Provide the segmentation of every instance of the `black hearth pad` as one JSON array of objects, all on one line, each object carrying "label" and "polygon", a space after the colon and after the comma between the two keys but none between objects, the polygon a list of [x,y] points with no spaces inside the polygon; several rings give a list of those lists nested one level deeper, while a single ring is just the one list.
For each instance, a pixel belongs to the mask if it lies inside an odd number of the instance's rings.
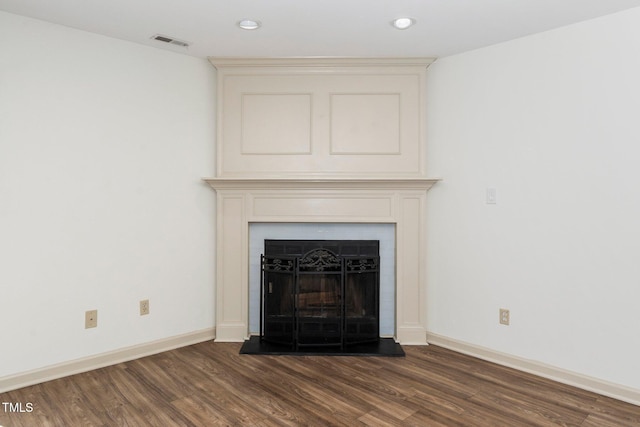
[{"label": "black hearth pad", "polygon": [[260,340],[259,336],[252,336],[245,341],[240,350],[240,354],[263,355],[298,355],[327,356],[331,355],[340,356],[373,356],[396,357],[404,357],[405,354],[401,346],[391,338],[382,338],[376,343],[352,345],[343,350],[338,347],[308,347],[295,351],[290,346],[268,343]]}]

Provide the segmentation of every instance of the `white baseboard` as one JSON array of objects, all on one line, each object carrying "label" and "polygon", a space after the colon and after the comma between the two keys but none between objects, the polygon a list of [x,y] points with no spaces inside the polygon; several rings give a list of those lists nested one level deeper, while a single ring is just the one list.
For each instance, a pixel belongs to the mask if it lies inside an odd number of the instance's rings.
[{"label": "white baseboard", "polygon": [[188,333],[137,345],[53,365],[38,369],[0,378],[0,393],[88,371],[132,360],[170,350],[214,339],[215,335],[215,328],[208,328],[203,330]]},{"label": "white baseboard", "polygon": [[640,390],[609,382],[534,361],[503,353],[436,334],[427,332],[427,339],[428,343],[443,347],[451,350],[539,376],[606,396],[640,406]]},{"label": "white baseboard", "polygon": [[[109,352],[70,361],[6,377],[0,378],[0,393],[112,365],[182,347],[214,339],[215,335],[215,327],[133,346]],[[436,345],[458,352],[580,388],[640,406],[640,390],[631,388],[533,361],[453,339],[432,333],[427,333],[427,342]]]}]

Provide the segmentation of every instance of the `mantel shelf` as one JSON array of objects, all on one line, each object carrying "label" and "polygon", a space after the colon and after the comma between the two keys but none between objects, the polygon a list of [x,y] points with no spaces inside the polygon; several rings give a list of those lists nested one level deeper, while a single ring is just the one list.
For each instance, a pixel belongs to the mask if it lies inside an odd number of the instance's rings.
[{"label": "mantel shelf", "polygon": [[378,190],[428,190],[434,185],[442,179],[439,178],[393,178],[389,179],[375,178],[340,179],[336,178],[308,179],[254,179],[242,178],[238,179],[228,178],[204,178],[203,180],[216,190],[253,190],[314,189],[351,190],[355,189]]}]

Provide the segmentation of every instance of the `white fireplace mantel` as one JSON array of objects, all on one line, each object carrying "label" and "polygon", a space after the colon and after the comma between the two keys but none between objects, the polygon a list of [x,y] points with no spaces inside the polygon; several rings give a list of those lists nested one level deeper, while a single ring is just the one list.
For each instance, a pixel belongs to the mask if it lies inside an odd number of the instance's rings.
[{"label": "white fireplace mantel", "polygon": [[384,223],[395,225],[396,247],[395,274],[395,336],[402,344],[426,344],[426,190],[437,181],[426,176],[425,109],[426,70],[434,58],[209,58],[217,70],[217,103],[216,177],[204,180],[216,190],[217,205],[216,264],[216,336],[218,341],[243,341],[249,334],[249,227],[252,223]]},{"label": "white fireplace mantel", "polygon": [[330,223],[391,223],[396,225],[396,339],[403,344],[426,344],[426,268],[425,264],[426,228],[426,192],[439,180],[426,178],[404,179],[246,179],[211,178],[204,180],[216,190],[217,203],[216,318],[216,341],[244,341],[249,335],[249,224],[253,222]]}]

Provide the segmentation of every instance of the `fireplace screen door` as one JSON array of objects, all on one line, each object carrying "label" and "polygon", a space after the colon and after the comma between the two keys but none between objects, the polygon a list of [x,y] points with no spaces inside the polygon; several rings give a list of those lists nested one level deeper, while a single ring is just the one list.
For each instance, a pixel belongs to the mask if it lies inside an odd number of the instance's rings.
[{"label": "fireplace screen door", "polygon": [[[379,340],[379,261],[377,241],[303,241],[292,245],[283,244],[284,249],[278,248],[275,255],[262,255],[261,297],[262,296],[260,338],[273,343],[289,345],[295,348],[310,346],[328,346],[343,347],[354,344]],[[293,252],[299,252],[303,249],[314,248],[297,257],[287,253],[286,247],[294,248]]]}]

